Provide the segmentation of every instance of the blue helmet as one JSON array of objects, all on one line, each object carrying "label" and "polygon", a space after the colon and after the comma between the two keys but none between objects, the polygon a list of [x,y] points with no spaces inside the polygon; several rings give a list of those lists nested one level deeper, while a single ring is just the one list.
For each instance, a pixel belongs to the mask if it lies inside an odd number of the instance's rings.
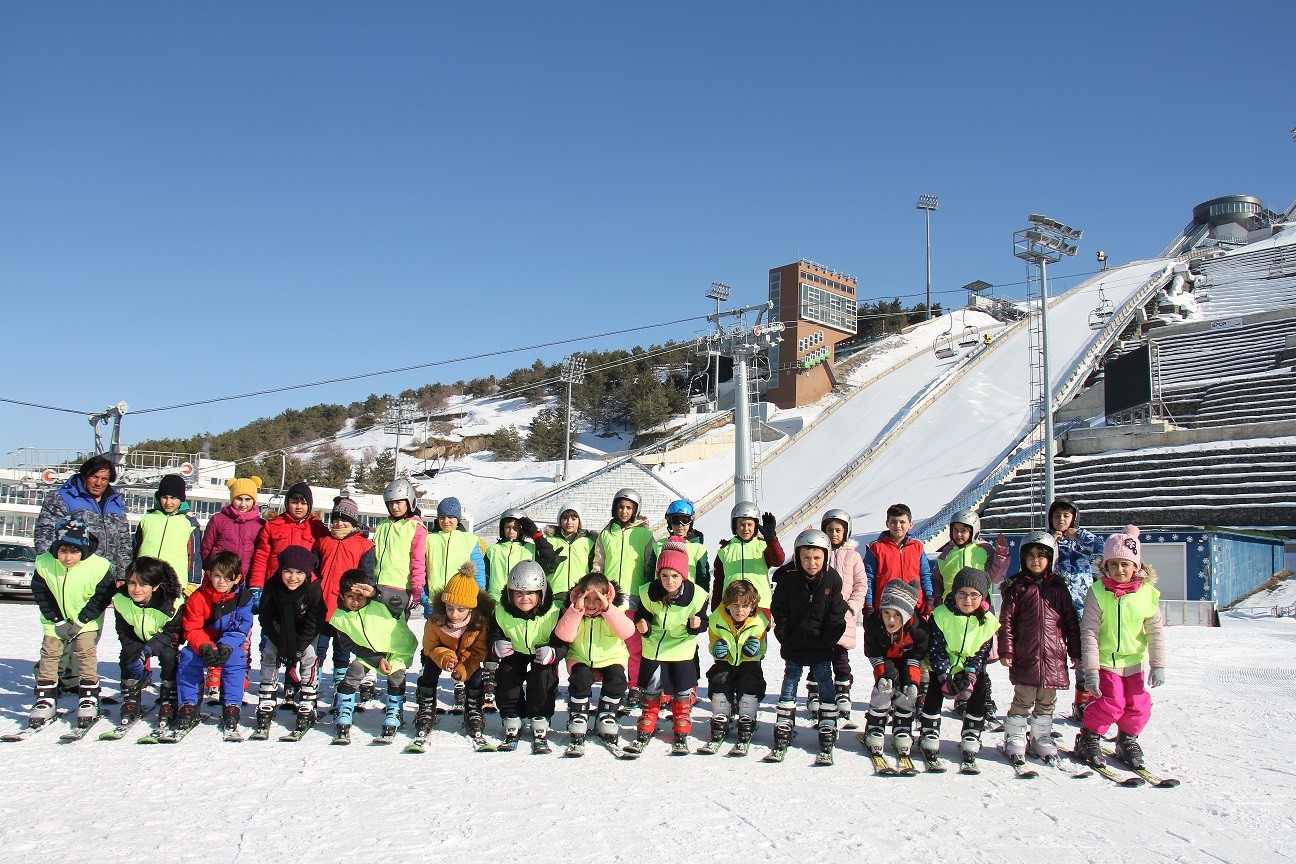
[{"label": "blue helmet", "polygon": [[673,516],[681,516],[686,517],[691,521],[695,514],[694,506],[686,500],[679,499],[670,503],[666,510],[666,518],[669,519]]}]

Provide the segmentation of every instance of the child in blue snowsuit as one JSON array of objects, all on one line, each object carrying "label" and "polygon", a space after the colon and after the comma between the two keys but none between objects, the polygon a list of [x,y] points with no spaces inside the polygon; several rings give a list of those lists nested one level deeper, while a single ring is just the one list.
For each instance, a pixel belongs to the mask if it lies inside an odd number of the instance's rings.
[{"label": "child in blue snowsuit", "polygon": [[[1078,616],[1082,618],[1086,596],[1095,579],[1092,558],[1102,552],[1104,539],[1087,530],[1078,527],[1078,508],[1067,499],[1059,498],[1051,503],[1048,513],[1049,530],[1053,533],[1057,543],[1057,557],[1052,571],[1064,580]],[[1083,676],[1076,675],[1073,716],[1077,721],[1082,719],[1084,708],[1095,696],[1083,688]]]},{"label": "child in blue snowsuit", "polygon": [[222,667],[223,697],[222,730],[231,732],[237,729],[241,715],[247,659],[242,649],[253,623],[252,593],[242,576],[242,563],[237,553],[226,551],[213,556],[202,584],[185,603],[182,613],[182,631],[187,644],[181,649],[177,679],[177,693],[180,704],[177,724],[182,730],[198,722],[198,693],[209,668]]}]

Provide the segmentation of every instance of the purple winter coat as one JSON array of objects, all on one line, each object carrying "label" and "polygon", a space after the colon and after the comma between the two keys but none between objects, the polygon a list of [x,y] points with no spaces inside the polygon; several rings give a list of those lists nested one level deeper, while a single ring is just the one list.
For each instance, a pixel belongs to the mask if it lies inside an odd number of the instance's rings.
[{"label": "purple winter coat", "polygon": [[1022,570],[1003,583],[1001,594],[1000,629],[998,633],[998,651],[1000,658],[1011,658],[1010,681],[1015,685],[1064,690],[1070,688],[1068,659],[1078,660],[1080,656],[1080,626],[1066,582],[1061,576],[1050,573],[1040,579]]},{"label": "purple winter coat", "polygon": [[258,508],[243,512],[237,510],[231,505],[227,505],[210,519],[203,535],[201,550],[204,568],[212,555],[222,551],[232,551],[239,555],[242,562],[242,575],[247,578],[251,563],[257,537],[265,522]]}]

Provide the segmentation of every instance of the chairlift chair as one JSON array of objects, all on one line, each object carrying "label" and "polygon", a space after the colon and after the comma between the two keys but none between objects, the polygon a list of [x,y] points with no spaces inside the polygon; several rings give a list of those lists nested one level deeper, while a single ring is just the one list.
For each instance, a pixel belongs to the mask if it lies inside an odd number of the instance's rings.
[{"label": "chairlift chair", "polygon": [[947,334],[937,337],[933,344],[933,351],[938,359],[949,359],[957,356],[958,352],[955,347],[953,339]]},{"label": "chairlift chair", "polygon": [[1101,286],[1099,288],[1099,305],[1089,314],[1088,321],[1088,325],[1091,330],[1100,330],[1107,324],[1114,312],[1114,305],[1111,300],[1107,298]]},{"label": "chairlift chair", "polygon": [[957,342],[958,346],[962,348],[969,348],[974,347],[981,342],[981,334],[978,328],[974,325],[968,324],[964,326],[962,333]]}]

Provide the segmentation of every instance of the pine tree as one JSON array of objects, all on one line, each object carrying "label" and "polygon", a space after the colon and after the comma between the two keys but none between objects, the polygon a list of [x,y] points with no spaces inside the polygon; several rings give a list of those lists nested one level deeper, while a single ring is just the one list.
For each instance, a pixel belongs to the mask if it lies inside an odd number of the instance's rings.
[{"label": "pine tree", "polygon": [[521,437],[515,427],[509,426],[497,430],[491,437],[491,448],[495,455],[497,461],[517,461],[522,459],[524,455]]},{"label": "pine tree", "polygon": [[531,424],[529,433],[526,440],[526,449],[539,460],[550,461],[562,459],[566,440],[565,410],[551,407],[538,411]]}]

